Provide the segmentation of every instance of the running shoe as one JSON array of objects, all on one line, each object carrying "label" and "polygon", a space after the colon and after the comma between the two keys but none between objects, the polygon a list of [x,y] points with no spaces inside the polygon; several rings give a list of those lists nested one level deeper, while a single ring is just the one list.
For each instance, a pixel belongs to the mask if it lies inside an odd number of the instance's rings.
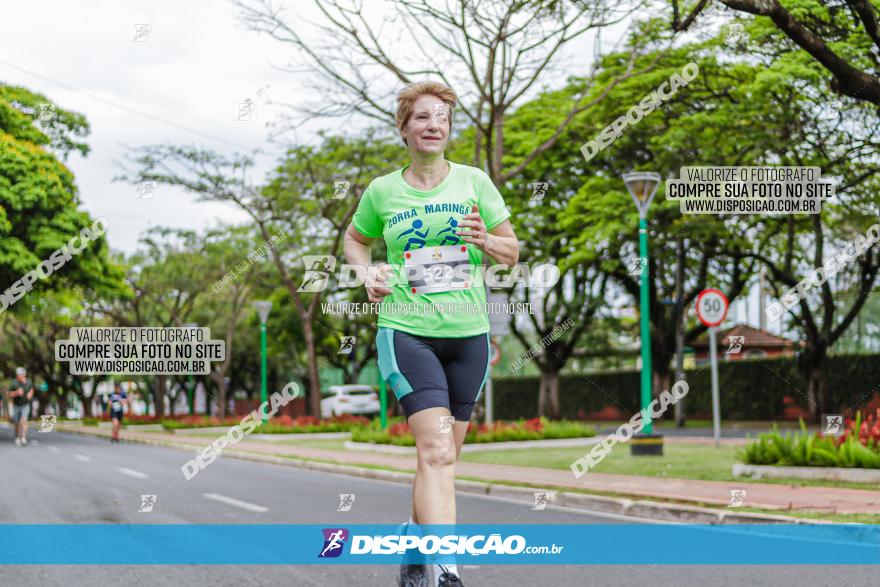
[{"label": "running shoe", "polygon": [[15,445],[15,446],[20,447],[21,445],[21,439],[18,437],[16,437],[14,441]]},{"label": "running shoe", "polygon": [[404,564],[400,564],[400,572],[398,582],[398,587],[429,587],[429,579],[428,566],[423,564]]},{"label": "running shoe", "polygon": [[21,442],[22,446],[26,446],[28,441],[26,437],[25,437],[21,439]]},{"label": "running shoe", "polygon": [[446,572],[446,568],[441,565],[440,566],[443,571],[440,576],[439,581],[439,587],[465,587],[460,579],[456,574]]}]

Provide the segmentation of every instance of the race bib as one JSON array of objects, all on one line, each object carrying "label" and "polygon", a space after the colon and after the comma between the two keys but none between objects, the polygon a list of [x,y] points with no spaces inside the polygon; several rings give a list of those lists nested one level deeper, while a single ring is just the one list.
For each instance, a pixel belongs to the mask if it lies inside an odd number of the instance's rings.
[{"label": "race bib", "polygon": [[466,245],[447,245],[423,248],[403,253],[405,277],[412,293],[423,294],[437,293],[467,289],[470,285],[471,279],[471,267]]},{"label": "race bib", "polygon": [[112,411],[119,411],[122,409],[122,405],[120,401],[115,401],[111,402]]}]

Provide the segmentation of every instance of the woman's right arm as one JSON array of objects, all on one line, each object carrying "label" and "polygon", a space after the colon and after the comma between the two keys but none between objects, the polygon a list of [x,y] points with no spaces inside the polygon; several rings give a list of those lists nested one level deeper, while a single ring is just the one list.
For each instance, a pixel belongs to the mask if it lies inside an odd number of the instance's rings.
[{"label": "woman's right arm", "polygon": [[368,271],[371,263],[371,256],[370,247],[375,239],[367,237],[357,231],[353,224],[350,224],[345,234],[343,246],[345,256],[348,264],[363,268],[367,273],[365,283],[369,302],[381,302],[385,296],[390,294],[391,290],[385,287],[390,267],[386,265],[374,274]]}]

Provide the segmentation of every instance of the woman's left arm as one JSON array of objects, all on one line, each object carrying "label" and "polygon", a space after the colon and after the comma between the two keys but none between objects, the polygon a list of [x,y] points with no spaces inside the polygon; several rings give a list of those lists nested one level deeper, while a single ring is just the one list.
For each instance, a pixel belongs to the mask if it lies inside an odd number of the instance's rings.
[{"label": "woman's left arm", "polygon": [[493,260],[493,264],[499,263],[511,267],[517,264],[519,257],[519,242],[508,219],[488,231],[479,213],[478,207],[474,205],[471,212],[464,216],[458,227],[468,229],[464,231],[459,230],[457,234],[465,241],[478,247],[485,255]]}]

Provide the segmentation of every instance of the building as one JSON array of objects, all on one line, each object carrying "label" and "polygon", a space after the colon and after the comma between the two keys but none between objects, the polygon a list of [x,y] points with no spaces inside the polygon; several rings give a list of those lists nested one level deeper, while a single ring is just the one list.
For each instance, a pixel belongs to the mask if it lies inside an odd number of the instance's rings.
[{"label": "building", "polygon": [[[716,337],[718,356],[720,360],[740,360],[752,358],[771,358],[793,356],[796,349],[796,343],[791,340],[745,324],[738,324],[730,328],[721,330],[716,333]],[[690,345],[694,351],[694,356],[697,366],[709,362],[709,333],[705,333]]]}]

